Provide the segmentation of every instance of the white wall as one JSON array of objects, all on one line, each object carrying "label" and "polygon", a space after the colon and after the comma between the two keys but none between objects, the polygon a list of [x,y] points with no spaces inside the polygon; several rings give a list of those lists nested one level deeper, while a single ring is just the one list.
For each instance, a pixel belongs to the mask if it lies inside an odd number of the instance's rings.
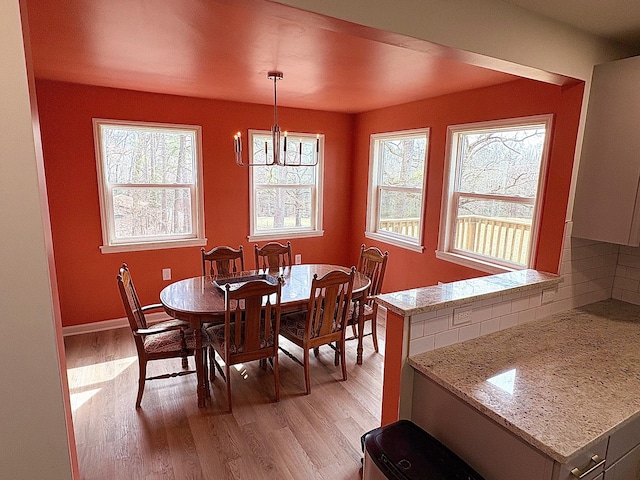
[{"label": "white wall", "polygon": [[0,250],[0,312],[1,317],[0,358],[0,478],[15,480],[53,479],[71,479],[72,473],[58,352],[58,337],[56,330],[46,244],[51,233],[44,227],[38,176],[39,163],[36,157],[18,0],[0,0],[0,223],[3,232]]}]

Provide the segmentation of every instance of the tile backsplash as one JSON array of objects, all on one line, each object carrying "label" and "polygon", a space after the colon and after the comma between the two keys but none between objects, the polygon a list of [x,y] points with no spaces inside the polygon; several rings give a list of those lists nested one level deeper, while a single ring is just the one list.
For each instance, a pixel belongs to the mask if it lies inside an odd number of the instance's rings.
[{"label": "tile backsplash", "polygon": [[640,248],[636,247],[620,246],[619,249],[618,258],[612,292],[612,297],[633,304],[640,305]]},{"label": "tile backsplash", "polygon": [[411,317],[409,356],[476,337],[611,297],[640,305],[640,248],[623,247],[616,245],[571,237],[571,223],[567,223],[560,272],[563,280],[556,289],[534,290],[521,293],[509,294],[486,300],[472,302],[464,306],[472,309],[466,324],[454,325],[454,308],[447,308]]}]

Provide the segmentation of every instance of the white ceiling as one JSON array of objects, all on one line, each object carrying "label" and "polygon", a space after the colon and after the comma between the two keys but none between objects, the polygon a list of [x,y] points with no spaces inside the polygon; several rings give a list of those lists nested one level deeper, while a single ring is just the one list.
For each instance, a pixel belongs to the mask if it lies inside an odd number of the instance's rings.
[{"label": "white ceiling", "polygon": [[572,26],[589,33],[615,41],[632,47],[640,53],[640,0],[502,0],[506,3],[516,5],[527,10]]}]

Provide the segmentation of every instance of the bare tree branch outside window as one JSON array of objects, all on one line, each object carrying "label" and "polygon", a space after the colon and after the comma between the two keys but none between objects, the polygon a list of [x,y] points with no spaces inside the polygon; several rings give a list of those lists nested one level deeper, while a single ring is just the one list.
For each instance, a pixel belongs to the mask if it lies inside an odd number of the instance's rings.
[{"label": "bare tree branch outside window", "polygon": [[[317,183],[318,166],[286,167],[266,164],[272,161],[273,152],[270,135],[254,133],[251,137],[252,143],[253,162],[266,165],[252,167],[254,195],[254,234],[262,234],[281,231],[307,231],[316,229],[316,206],[313,201],[318,198]],[[292,162],[300,162],[297,158],[292,158],[302,149],[302,163],[312,164],[316,146],[316,137],[289,134],[287,138],[288,144],[287,154]]]},{"label": "bare tree branch outside window", "polygon": [[114,234],[117,241],[132,239],[158,239],[192,235],[194,230],[192,204],[197,175],[196,168],[195,131],[171,128],[102,124],[101,129],[101,145],[105,180],[112,204]]}]

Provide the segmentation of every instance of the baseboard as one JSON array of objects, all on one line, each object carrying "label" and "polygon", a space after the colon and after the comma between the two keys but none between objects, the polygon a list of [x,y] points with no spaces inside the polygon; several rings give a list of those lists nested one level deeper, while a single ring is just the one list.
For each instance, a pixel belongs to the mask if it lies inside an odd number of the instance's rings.
[{"label": "baseboard", "polygon": [[[121,318],[101,321],[77,325],[67,326],[63,327],[63,336],[69,336],[103,331],[128,327],[129,325],[126,317]],[[160,312],[156,313],[144,315],[149,325],[152,324],[169,319],[170,317],[165,313]],[[383,306],[379,305],[378,312],[378,319],[385,320],[386,318],[386,310]]]},{"label": "baseboard", "polygon": [[[129,324],[126,317],[121,318],[101,321],[77,325],[67,326],[63,327],[63,336],[69,336],[103,331],[121,328],[128,328]],[[145,315],[148,324],[152,324],[169,319],[170,317],[165,312],[159,312]]]}]

